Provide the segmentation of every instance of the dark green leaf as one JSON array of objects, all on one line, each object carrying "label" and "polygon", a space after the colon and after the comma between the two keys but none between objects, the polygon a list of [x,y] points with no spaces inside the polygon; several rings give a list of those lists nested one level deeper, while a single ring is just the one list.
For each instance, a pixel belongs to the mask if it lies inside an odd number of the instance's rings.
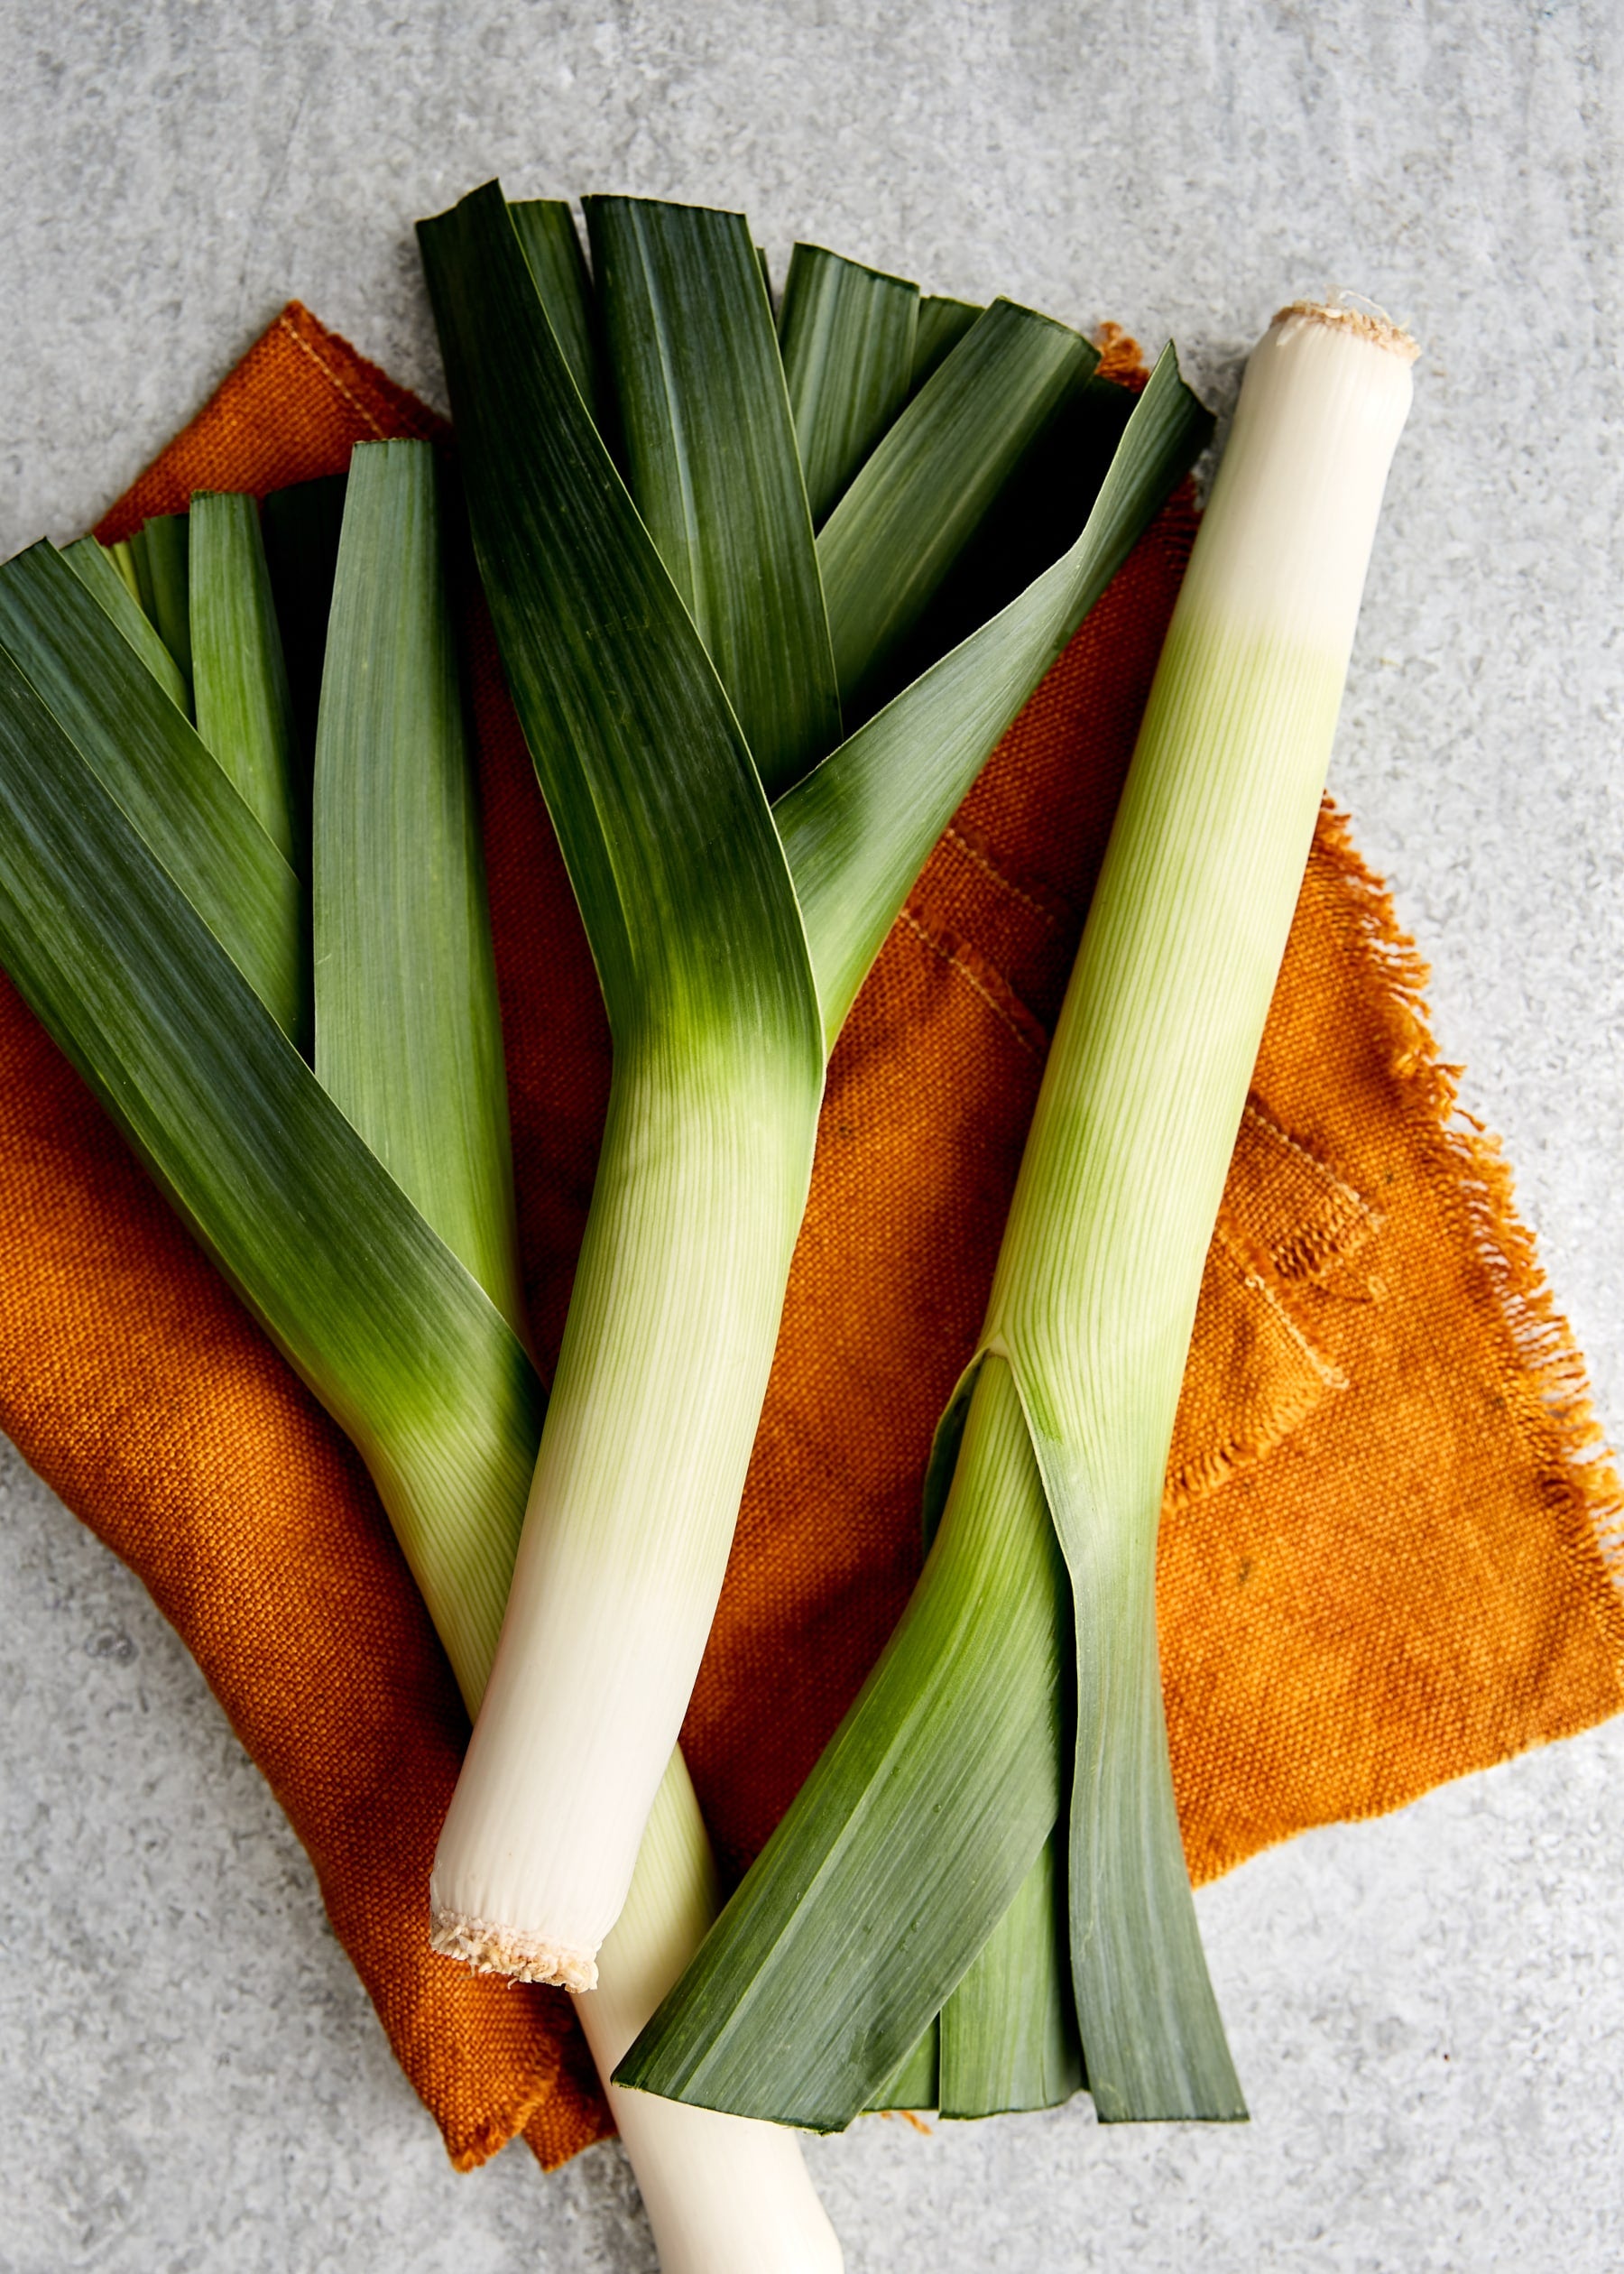
[{"label": "dark green leaf", "polygon": [[980,306],[948,297],[923,295],[919,305],[909,392],[918,392],[983,312]]},{"label": "dark green leaf", "polygon": [[757,254],[743,216],[636,199],[592,198],[585,202],[594,266],[632,497],[722,679],[770,798],[800,777],[840,740],[840,715],[818,569],[784,376]]},{"label": "dark green leaf", "polygon": [[0,653],[0,957],[41,1021],[83,1073],[171,1199],[309,1385],[364,1454],[469,1702],[476,1705],[495,1644],[539,1434],[541,1392],[522,1348],[481,1290],[375,1160],[10,659]]},{"label": "dark green leaf", "polygon": [[[734,1035],[747,1060],[788,1056],[816,1095],[823,1064],[812,983],[788,870],[748,750],[695,630],[582,404],[534,289],[496,184],[419,227],[462,451],[475,541],[513,698],[583,911],[616,1039],[661,1025],[691,1034]],[[746,233],[746,272],[758,302],[761,289]]]},{"label": "dark green leaf", "polygon": [[191,661],[189,594],[189,528],[187,515],[153,516],[128,541],[143,607],[159,633],[180,672],[187,689],[189,716],[191,698]]},{"label": "dark green leaf", "polygon": [[946,2004],[940,2018],[939,2108],[943,2117],[965,2118],[1053,2106],[1069,2098],[1084,2085],[1084,2069],[1071,1982],[1062,1857],[1064,1826],[1048,1838],[1010,1906]]},{"label": "dark green leaf", "polygon": [[821,525],[899,412],[910,389],[919,296],[917,286],[807,244],[798,244],[792,253],[780,317],[780,345],[788,389],[814,526]]},{"label": "dark green leaf", "polygon": [[91,535],[64,547],[61,556],[139,656],[143,664],[184,715],[187,711],[187,689],[177,666],[106,550]]},{"label": "dark green leaf", "polygon": [[706,2106],[833,2131],[877,2101],[1005,1914],[1053,1827],[1062,1802],[1062,1663],[1070,1648],[1067,1588],[1024,1420],[1005,1362],[989,1357],[978,1378],[952,1494],[923,1576],[881,1660],[788,1812],[696,1957],[617,2071],[617,2082]]},{"label": "dark green leaf", "polygon": [[591,283],[569,205],[561,199],[513,201],[509,207],[513,226],[555,337],[587,411],[602,430],[604,411]]},{"label": "dark green leaf", "polygon": [[1133,543],[1203,447],[1213,422],[1179,378],[1176,353],[1169,346],[1136,405],[1086,524],[1068,551],[1001,613],[890,702],[774,809],[793,874],[832,1043],[911,881],[993,746],[1126,557]]},{"label": "dark green leaf", "polygon": [[189,723],[59,554],[42,542],[0,567],[0,640],[69,739],[101,780],[281,1025],[297,1040],[303,1031],[306,1003],[303,897],[298,880]]},{"label": "dark green leaf", "polygon": [[934,2020],[877,2095],[871,2106],[877,2112],[912,2112],[936,2109],[939,2099],[940,2024]]},{"label": "dark green leaf", "polygon": [[1030,310],[1000,300],[983,314],[887,432],[821,529],[817,544],[842,702],[850,715],[862,715],[895,687],[891,670],[899,652],[1006,484],[1068,401],[1080,391],[1098,361],[1097,352],[1075,332]]}]

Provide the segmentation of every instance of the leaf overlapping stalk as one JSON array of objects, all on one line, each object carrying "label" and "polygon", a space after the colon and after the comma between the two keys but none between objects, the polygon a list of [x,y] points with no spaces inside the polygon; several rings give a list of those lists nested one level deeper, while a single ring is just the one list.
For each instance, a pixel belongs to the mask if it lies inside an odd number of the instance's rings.
[{"label": "leaf overlapping stalk", "polygon": [[[742,220],[678,208],[589,200],[608,383],[630,489],[592,421],[549,310],[559,283],[541,284],[494,183],[420,229],[466,477],[472,530],[506,672],[594,949],[615,1048],[610,1116],[503,1646],[435,1868],[440,1946],[509,1971],[582,1983],[619,1906],[653,1787],[677,1734],[719,1591],[808,1179],[826,1051],[921,861],[992,744],[1197,447],[1203,421],[1168,365],[1106,513],[1039,584],[836,749],[817,657],[827,651],[817,572],[837,561],[857,700],[910,633],[1010,476],[1092,371],[1094,353],[1062,327],[1001,303],[969,329],[835,504],[813,557],[794,430],[768,308]],[[803,778],[770,813],[762,782]],[[768,743],[759,767],[747,721]]]}]

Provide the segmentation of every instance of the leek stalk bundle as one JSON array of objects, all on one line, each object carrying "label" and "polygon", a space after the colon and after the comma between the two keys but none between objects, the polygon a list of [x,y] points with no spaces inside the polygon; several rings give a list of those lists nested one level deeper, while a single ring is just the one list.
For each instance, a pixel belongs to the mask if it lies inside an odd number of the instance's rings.
[{"label": "leek stalk bundle", "polygon": [[[1093,379],[1095,352],[1066,328],[1001,300],[981,313],[923,301],[913,286],[799,247],[777,333],[757,252],[743,216],[614,198],[586,200],[591,278],[565,206],[507,204],[494,183],[420,229],[466,484],[473,539],[508,679],[584,918],[609,1014],[614,1061],[605,1136],[501,1643],[435,1865],[434,1944],[475,1965],[589,1989],[682,1720],[722,1581],[804,1202],[828,1051],[918,868],[984,759],[1204,441],[1209,426],[1167,352],[1137,405]],[[1000,504],[1047,472],[1077,508],[1068,525],[1001,525]]]},{"label": "leek stalk bundle", "polygon": [[[1165,1469],[1202,1269],[1313,832],[1384,484],[1410,399],[1413,342],[1379,319],[1299,305],[1282,311],[1250,359],[1231,437],[1174,615],[1048,1061],[978,1346],[939,1433],[926,1498],[936,1537],[914,1597],[864,1688],[700,1954],[619,2072],[623,2083],[705,2104],[835,2130],[872,2100],[936,2075],[941,2107],[970,2113],[1000,2061],[1022,2068],[1031,2101],[1047,2096],[1073,2028],[1101,2119],[1245,2115],[1200,1945],[1174,1806],[1155,1638],[1154,1550]],[[1056,1983],[1051,1889],[1065,1881],[1071,1978]]]},{"label": "leek stalk bundle", "polygon": [[[494,1651],[544,1398],[521,1340],[505,1092],[484,883],[440,562],[434,466],[426,445],[396,442],[356,450],[339,543],[312,782],[298,750],[253,501],[198,496],[188,544],[167,538],[171,601],[185,608],[189,675],[130,618],[115,566],[89,540],[60,555],[43,543],[0,568],[0,954],[30,1003],[97,1093],[194,1231],[366,1460],[473,1713]],[[669,2274],[835,2274],[841,2256],[789,2132],[611,2090]],[[691,1788],[677,1758],[662,1784],[657,1831],[585,2020],[604,2078],[698,1942],[715,1906],[715,1871]],[[296,869],[312,877],[314,968],[303,892]],[[306,1062],[313,995],[315,1070]]]}]

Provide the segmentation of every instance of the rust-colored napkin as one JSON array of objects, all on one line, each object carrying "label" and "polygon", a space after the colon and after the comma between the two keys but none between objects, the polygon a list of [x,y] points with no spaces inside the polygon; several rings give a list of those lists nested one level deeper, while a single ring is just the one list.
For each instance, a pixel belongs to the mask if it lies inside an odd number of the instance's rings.
[{"label": "rust-colored napkin", "polygon": [[[1624,1704],[1619,1487],[1601,1455],[1577,1354],[1548,1300],[1495,1149],[1461,1117],[1426,1026],[1419,964],[1330,809],[1317,837],[1210,1256],[1174,1449],[1158,1574],[1162,1659],[1185,1844],[1198,1881],[1307,1826],[1390,1810],[1436,1782],[1592,1724]],[[550,2165],[609,2128],[564,1993],[474,1980],[428,1952],[425,1898],[432,1851],[466,1733],[453,1683],[359,1461],[206,1262],[7,983],[0,983],[0,1423],[64,1500],[137,1570],[193,1652],[312,1857],[335,1927],[458,2166],[476,2164],[518,2131]],[[726,1586],[684,1739],[724,1866],[742,1867],[789,1800],[901,1609],[920,1562],[919,1491],[932,1427],[973,1340],[1054,1017],[1195,523],[1187,498],[1167,509],[996,754],[930,860],[834,1056],[811,1196]],[[473,626],[474,686],[528,1288],[543,1359],[557,1350],[607,1089],[607,1042],[586,942],[483,623]],[[430,415],[294,304],[102,527],[110,538],[204,486],[263,490],[343,467],[355,440],[436,430]]]}]

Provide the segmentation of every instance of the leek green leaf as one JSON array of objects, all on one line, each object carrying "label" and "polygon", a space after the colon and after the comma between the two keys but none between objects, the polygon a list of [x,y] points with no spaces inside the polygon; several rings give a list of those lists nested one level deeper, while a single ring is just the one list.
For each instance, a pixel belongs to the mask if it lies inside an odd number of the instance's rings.
[{"label": "leek green leaf", "polygon": [[63,548],[61,555],[183,715],[188,714],[187,690],[178,668],[109,553],[93,536],[87,536]]},{"label": "leek green leaf", "polygon": [[312,913],[315,951],[316,1072],[324,1087],[422,1215],[476,1278],[516,1333],[523,1333],[504,1070],[482,854],[448,605],[443,584],[435,454],[426,442],[399,441],[357,446],[352,459],[332,606],[316,762]]},{"label": "leek green leaf", "polygon": [[602,432],[605,406],[595,331],[592,285],[569,205],[562,199],[513,200],[508,210],[552,330],[588,411]]},{"label": "leek green leaf", "polygon": [[959,1983],[1029,1874],[1059,1813],[1063,1794],[1063,1662],[1070,1657],[1068,1588],[1020,1404],[1005,1362],[986,1357],[976,1378],[953,1489],[918,1586],[867,1683],[705,1944],[616,2072],[619,2083],[701,2104],[828,2131],[883,2100],[890,2079]]},{"label": "leek green leaf", "polygon": [[817,980],[830,1048],[896,913],[900,900],[990,752],[1107,585],[1165,498],[1204,447],[1213,421],[1179,377],[1176,352],[1168,346],[1135,406],[1084,529],[1067,552],[1005,608],[881,710],[774,807],[774,814],[792,871]]},{"label": "leek green leaf", "polygon": [[909,393],[918,392],[983,312],[983,307],[949,297],[922,294],[918,310]]},{"label": "leek green leaf", "polygon": [[1084,2084],[1084,2068],[1071,1978],[1063,1864],[1064,1826],[1050,1835],[1003,1916],[943,2008],[940,2018],[939,2109],[944,2118],[965,2118],[1056,2105],[1072,2096]]},{"label": "leek green leaf", "polygon": [[53,547],[42,541],[0,567],[0,640],[69,740],[101,779],[286,1033],[298,1040],[304,1031],[306,1003],[303,897],[299,881],[189,724]]},{"label": "leek green leaf", "polygon": [[297,730],[255,500],[245,495],[196,493],[191,500],[189,578],[193,693],[198,731],[284,859],[302,874],[309,872],[308,852],[296,836]]},{"label": "leek green leaf", "polygon": [[142,605],[140,586],[130,540],[115,541],[104,548],[139,608]]},{"label": "leek green leaf", "polygon": [[1029,451],[1095,367],[1098,352],[1068,327],[1001,300],[979,319],[883,437],[823,526],[817,542],[842,703],[854,716],[874,707],[890,665],[953,564]]},{"label": "leek green leaf", "polygon": [[476,1283],[367,1149],[8,654],[0,653],[0,957],[35,1012],[84,1075],[168,1195],[309,1387],[361,1449],[467,1697],[476,1704],[494,1648],[540,1428],[542,1393],[521,1345]]},{"label": "leek green leaf", "polygon": [[189,591],[189,525],[186,514],[153,516],[128,541],[143,607],[162,639],[180,673],[188,693],[189,715],[191,697],[191,661]]},{"label": "leek green leaf", "polygon": [[722,679],[769,798],[805,773],[840,740],[840,710],[818,566],[783,371],[757,255],[743,216],[624,198],[590,198],[584,202],[631,495]]},{"label": "leek green leaf", "polygon": [[[656,1016],[694,1033],[735,1031],[742,1043],[796,1064],[798,1083],[822,1081],[814,992],[789,877],[752,758],[704,647],[581,402],[533,287],[498,187],[493,183],[419,228],[454,405],[476,548],[512,690],[583,913],[617,1043],[647,1031]],[[751,290],[761,293],[747,235]]]},{"label": "leek green leaf", "polygon": [[820,526],[903,406],[911,384],[919,294],[917,286],[807,244],[797,244],[792,252],[779,321],[780,346],[789,395],[814,526]]}]

